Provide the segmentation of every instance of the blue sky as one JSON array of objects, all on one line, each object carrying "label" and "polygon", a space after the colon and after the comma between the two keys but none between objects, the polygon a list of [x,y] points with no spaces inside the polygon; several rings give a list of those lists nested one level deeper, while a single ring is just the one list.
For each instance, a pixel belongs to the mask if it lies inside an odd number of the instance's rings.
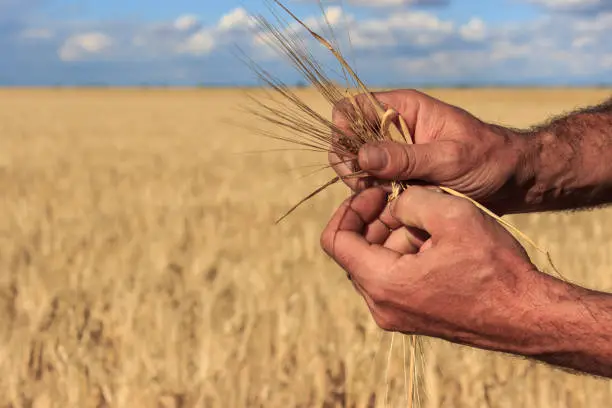
[{"label": "blue sky", "polygon": [[[340,2],[325,2],[324,6],[345,50],[363,77],[372,85],[399,86],[474,84],[612,84],[612,0],[344,0]],[[0,0],[0,85],[73,85],[96,84],[123,85],[156,84],[181,85],[205,84],[216,85],[247,85],[256,83],[255,76],[231,53],[236,45],[252,58],[288,83],[296,83],[300,79],[282,59],[272,53],[258,37],[250,15],[260,13],[269,16],[264,0],[221,1],[213,0],[106,0]],[[318,28],[323,20],[316,2],[310,0],[286,1],[292,10]],[[333,61],[320,49],[316,56],[331,66]],[[352,43],[350,48],[345,34],[349,26]]]}]

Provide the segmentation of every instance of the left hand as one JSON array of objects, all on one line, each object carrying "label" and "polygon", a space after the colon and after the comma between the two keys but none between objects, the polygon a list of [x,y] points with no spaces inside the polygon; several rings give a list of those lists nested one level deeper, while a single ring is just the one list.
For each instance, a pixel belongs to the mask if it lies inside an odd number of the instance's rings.
[{"label": "left hand", "polygon": [[542,312],[554,312],[556,297],[567,297],[571,290],[565,283],[538,271],[520,244],[505,229],[466,200],[449,196],[423,187],[410,187],[396,200],[387,206],[387,194],[380,188],[368,189],[346,201],[333,217],[322,236],[322,247],[350,276],[357,290],[361,293],[378,325],[385,330],[436,337],[481,348],[526,354],[536,353],[552,345],[551,333],[543,332]]},{"label": "left hand", "polygon": [[[415,90],[396,90],[387,92],[374,93],[373,96],[387,108],[393,108],[404,118],[415,144],[408,144],[388,141],[365,143],[359,150],[357,160],[350,161],[348,157],[342,155],[335,146],[329,154],[329,162],[338,175],[344,177],[358,169],[366,172],[367,178],[345,178],[344,182],[354,191],[360,191],[369,186],[392,180],[425,182],[432,185],[449,187],[476,200],[498,214],[508,214],[533,210],[538,207],[539,194],[533,184],[536,170],[541,167],[539,161],[541,144],[532,132],[520,131],[484,122],[468,112]],[[380,120],[368,101],[368,97],[362,94],[356,97],[355,101],[343,100],[335,106],[332,115],[335,126],[347,135],[351,135],[351,116],[354,110],[353,103],[362,106],[365,119],[377,128]]]}]

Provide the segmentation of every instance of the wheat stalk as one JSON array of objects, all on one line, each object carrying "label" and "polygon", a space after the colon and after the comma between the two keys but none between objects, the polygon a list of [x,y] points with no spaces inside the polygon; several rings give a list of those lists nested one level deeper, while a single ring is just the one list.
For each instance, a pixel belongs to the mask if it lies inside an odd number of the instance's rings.
[{"label": "wheat stalk", "polygon": [[[346,158],[344,162],[356,162],[358,152],[364,144],[377,141],[390,140],[413,144],[413,140],[404,118],[392,109],[385,109],[356,73],[337,47],[307,25],[278,0],[271,0],[315,40],[332,54],[341,67],[347,83],[345,93],[327,76],[323,67],[309,50],[305,42],[288,27],[287,22],[269,6],[277,24],[272,23],[261,15],[255,17],[261,31],[267,35],[268,44],[287,59],[303,76],[332,106],[341,108],[341,112],[348,121],[350,133],[338,127],[331,121],[314,110],[286,85],[250,59],[244,58],[245,62],[272,91],[267,102],[252,98],[256,108],[247,110],[260,119],[290,132],[290,136],[281,136],[255,128],[264,136],[298,145],[307,150],[327,153],[332,151]],[[420,380],[418,358],[423,359],[421,338],[412,334],[409,338],[409,366],[407,380],[407,395],[409,407],[418,406],[421,400],[416,384]],[[496,220],[516,237],[521,239],[546,256],[555,273],[564,279],[553,263],[550,254],[515,227],[476,201],[458,191],[442,186],[438,186],[443,192],[469,201],[483,212]],[[277,223],[283,220],[303,204],[342,179],[369,177],[357,168],[353,173],[343,177],[335,177],[308,195],[278,219]],[[408,182],[393,182],[389,200],[395,199],[408,186]],[[355,88],[368,99],[369,107],[358,103],[356,95],[350,92],[350,88]],[[375,125],[366,113],[366,109],[374,109],[379,120]],[[351,105],[340,105],[347,98]],[[332,30],[323,10],[327,26]]]}]

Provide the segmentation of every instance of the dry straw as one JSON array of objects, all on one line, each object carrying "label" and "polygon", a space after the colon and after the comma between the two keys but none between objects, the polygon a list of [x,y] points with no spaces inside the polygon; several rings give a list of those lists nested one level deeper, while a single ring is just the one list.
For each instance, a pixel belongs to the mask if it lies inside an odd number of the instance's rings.
[{"label": "dry straw", "polygon": [[[392,109],[387,109],[379,102],[353,69],[341,52],[325,10],[319,2],[331,40],[316,32],[278,0],[267,3],[273,16],[273,22],[260,15],[255,17],[261,38],[272,48],[287,59],[309,84],[317,90],[331,106],[336,107],[347,120],[349,131],[340,128],[330,120],[313,109],[288,86],[249,58],[243,59],[271,91],[265,100],[252,98],[255,108],[248,110],[256,117],[288,132],[289,136],[280,136],[273,132],[256,129],[264,136],[297,145],[302,150],[326,153],[334,152],[345,162],[355,164],[359,150],[365,143],[390,140],[408,143],[414,143],[404,118]],[[418,368],[422,366],[422,344],[418,336],[408,336],[409,347],[408,358],[408,373],[406,377],[407,398],[409,407],[419,406],[421,400],[417,391],[420,377]],[[300,29],[331,53],[339,65],[347,87],[341,87],[331,79],[326,70],[310,50],[306,40],[299,35]],[[555,273],[561,276],[553,264],[549,253],[541,248],[515,227],[479,203],[459,192],[443,186],[437,187],[451,195],[467,200],[497,221],[512,233],[546,256]],[[370,177],[364,172],[357,168],[353,173],[343,177],[335,177],[304,198],[277,221],[281,221],[291,214],[301,205],[334,184],[344,179]],[[390,200],[394,199],[408,186],[407,182],[393,182]],[[372,110],[379,120],[372,122]],[[320,169],[332,167],[327,164]]]}]

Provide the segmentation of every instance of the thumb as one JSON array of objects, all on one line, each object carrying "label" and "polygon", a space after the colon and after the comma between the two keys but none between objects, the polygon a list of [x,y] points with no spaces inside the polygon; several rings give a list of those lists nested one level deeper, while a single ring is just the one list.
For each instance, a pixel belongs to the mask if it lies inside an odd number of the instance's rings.
[{"label": "thumb", "polygon": [[442,141],[423,144],[405,144],[394,142],[384,142],[364,145],[360,150],[358,158],[360,168],[378,178],[385,180],[419,180],[437,183],[442,183],[458,176],[459,158],[459,143],[451,141]]}]

